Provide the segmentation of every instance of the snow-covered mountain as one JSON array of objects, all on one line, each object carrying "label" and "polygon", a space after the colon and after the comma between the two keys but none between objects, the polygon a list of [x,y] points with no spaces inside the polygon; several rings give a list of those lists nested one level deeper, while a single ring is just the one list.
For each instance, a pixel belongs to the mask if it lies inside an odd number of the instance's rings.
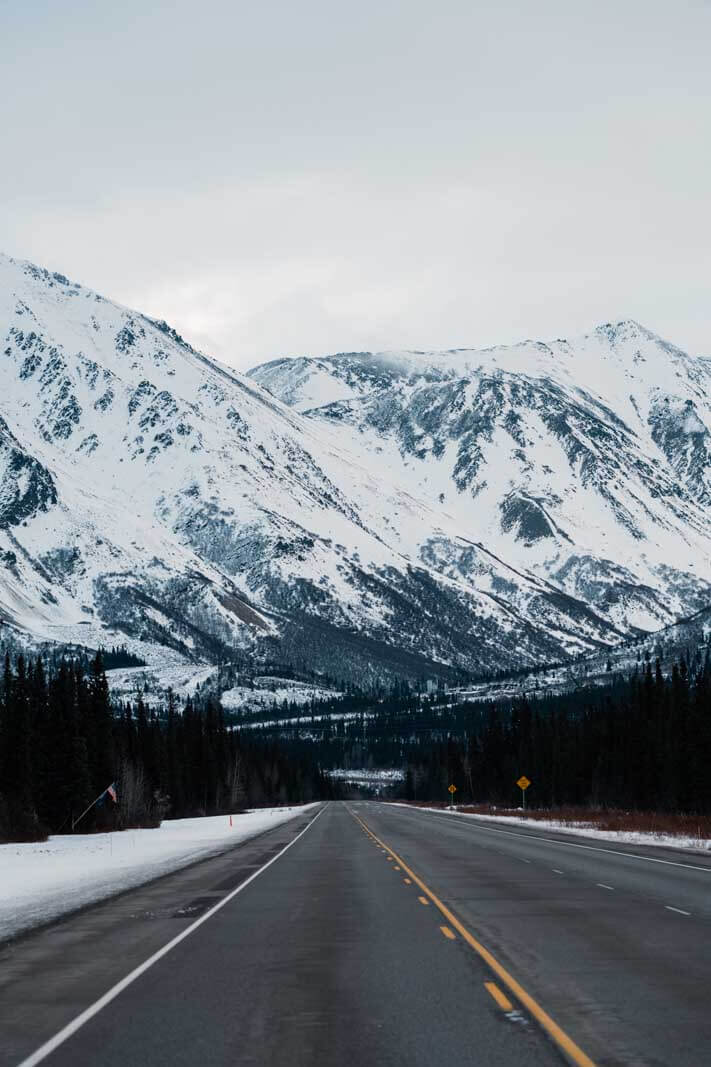
[{"label": "snow-covered mountain", "polygon": [[[505,586],[490,579],[489,590],[508,599],[521,571],[580,601],[619,630],[654,630],[711,602],[711,433],[711,360],[690,357],[633,321],[604,326],[577,340],[444,352],[350,353],[322,359],[279,360],[256,368],[250,376],[319,426],[331,426],[332,439],[359,456],[362,463],[378,463],[403,490],[425,496],[432,511],[431,529],[419,528],[412,554],[441,573],[481,586],[492,555],[512,567]],[[459,534],[448,538],[434,530],[437,525]]]},{"label": "snow-covered mountain", "polygon": [[335,674],[430,673],[446,667],[477,670],[559,657],[617,639],[619,628],[533,573],[520,572],[465,537],[428,489],[402,479],[399,468],[388,472],[379,456],[343,444],[331,421],[302,416],[247,378],[196,352],[168,326],[117,305],[61,276],[6,257],[0,259],[0,312],[2,384],[0,396],[0,618],[42,639],[100,644],[124,639],[154,662],[156,655],[207,660],[250,649],[284,662],[315,664]]},{"label": "snow-covered mountain", "polygon": [[272,363],[244,377],[196,351],[167,326],[31,264],[0,256],[0,621],[37,639],[112,644],[125,641],[152,662],[210,662],[243,653],[352,678],[492,670],[560,660],[615,643],[638,627],[652,629],[711,601],[708,527],[709,363],[690,359],[632,324],[602,330],[580,343],[440,354],[356,355]]}]

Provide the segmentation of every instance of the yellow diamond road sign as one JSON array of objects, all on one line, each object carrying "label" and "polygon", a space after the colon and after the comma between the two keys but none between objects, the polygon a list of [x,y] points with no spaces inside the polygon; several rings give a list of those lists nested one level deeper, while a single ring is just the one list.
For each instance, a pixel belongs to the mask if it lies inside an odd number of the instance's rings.
[{"label": "yellow diamond road sign", "polygon": [[449,788],[448,786],[448,792],[449,790],[450,794],[454,794],[455,791],[456,793],[457,788],[454,784],[450,784]]},{"label": "yellow diamond road sign", "polygon": [[523,790],[525,790],[529,787],[531,783],[529,779],[524,775],[518,779],[516,784]]}]

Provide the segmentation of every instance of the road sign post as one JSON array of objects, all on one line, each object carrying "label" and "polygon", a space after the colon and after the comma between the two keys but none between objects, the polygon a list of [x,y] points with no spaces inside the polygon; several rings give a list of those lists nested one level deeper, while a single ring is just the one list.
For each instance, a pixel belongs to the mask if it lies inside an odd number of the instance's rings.
[{"label": "road sign post", "polygon": [[450,784],[448,788],[448,792],[450,793],[450,808],[453,808],[453,804],[454,794],[458,788],[454,784]]},{"label": "road sign post", "polygon": [[522,792],[522,806],[525,811],[526,808],[526,791],[531,783],[529,779],[523,774],[517,781],[516,783]]}]

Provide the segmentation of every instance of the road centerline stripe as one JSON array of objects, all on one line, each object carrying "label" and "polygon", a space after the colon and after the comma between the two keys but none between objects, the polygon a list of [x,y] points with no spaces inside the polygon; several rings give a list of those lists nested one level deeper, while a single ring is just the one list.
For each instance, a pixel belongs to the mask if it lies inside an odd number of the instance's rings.
[{"label": "road centerline stripe", "polygon": [[28,1057],[19,1063],[17,1067],[34,1067],[45,1059],[79,1030],[155,964],[226,905],[262,873],[273,864],[302,837],[325,810],[324,804],[316,814],[300,832],[269,860],[190,925],[112,987],[102,996],[72,1020]]},{"label": "road centerline stripe", "polygon": [[[577,1067],[596,1067],[595,1063],[552,1018],[482,943],[477,940],[457,917],[404,861],[397,853],[389,849],[395,859],[438,909],[449,923],[484,961],[522,1005],[526,1008],[544,1030]],[[351,812],[358,822],[366,826],[357,814]],[[387,847],[383,841],[376,837],[382,846]],[[422,897],[418,897],[421,902],[428,903]]]},{"label": "road centerline stripe", "polygon": [[664,909],[686,916],[691,916],[691,912],[672,906],[666,905]]},{"label": "road centerline stripe", "polygon": [[500,988],[492,980],[484,983],[485,987],[494,1000],[501,1009],[506,1012],[512,1012],[514,1009],[512,1002],[508,999]]},{"label": "road centerline stripe", "polygon": [[452,930],[448,927],[444,925],[440,925],[440,929],[442,933],[447,939],[451,940],[455,940],[456,936]]}]

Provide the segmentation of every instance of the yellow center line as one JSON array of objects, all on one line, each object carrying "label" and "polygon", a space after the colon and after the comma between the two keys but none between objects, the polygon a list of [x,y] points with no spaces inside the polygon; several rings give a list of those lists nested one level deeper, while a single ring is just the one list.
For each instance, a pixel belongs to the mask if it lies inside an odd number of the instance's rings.
[{"label": "yellow center line", "polygon": [[400,871],[401,868],[398,866],[394,866],[393,870],[394,869],[396,871]]},{"label": "yellow center line", "polygon": [[[596,1067],[595,1062],[582,1050],[508,971],[485,946],[478,941],[455,915],[397,854],[375,835],[375,839],[383,849],[390,852],[393,857],[435,905],[452,926],[484,961],[508,989],[530,1013],[577,1067]],[[354,813],[354,817],[364,828],[368,826]],[[425,904],[429,901],[420,895],[419,901]]]},{"label": "yellow center line", "polygon": [[405,884],[409,885],[412,884],[411,879],[407,878],[404,878],[403,880]]},{"label": "yellow center line", "polygon": [[494,982],[489,981],[484,983],[485,987],[500,1008],[506,1012],[512,1012],[514,1008],[512,1003],[499,988]]},{"label": "yellow center line", "polygon": [[423,896],[418,896],[418,899],[420,903],[428,907],[429,903],[429,902],[427,898]]},{"label": "yellow center line", "polygon": [[447,938],[451,940],[455,940],[456,936],[452,930],[448,927],[443,925],[439,927],[443,935]]}]

